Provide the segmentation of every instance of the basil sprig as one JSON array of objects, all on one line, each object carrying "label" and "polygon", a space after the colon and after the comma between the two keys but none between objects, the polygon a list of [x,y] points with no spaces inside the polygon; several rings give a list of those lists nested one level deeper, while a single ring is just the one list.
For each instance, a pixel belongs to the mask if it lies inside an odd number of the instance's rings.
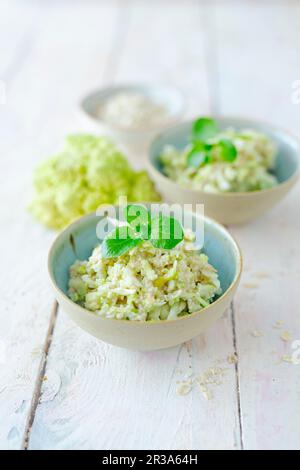
[{"label": "basil sprig", "polygon": [[211,142],[211,139],[215,139],[220,131],[215,121],[212,119],[204,117],[198,119],[193,123],[191,141],[192,139],[192,146],[187,156],[187,163],[189,167],[199,168],[212,163],[221,160],[221,161],[232,162],[237,158],[237,150],[233,143],[228,139],[224,138]]},{"label": "basil sprig", "polygon": [[145,240],[149,240],[154,247],[169,250],[173,248],[183,240],[184,234],[183,229],[179,221],[172,217],[167,216],[160,213],[152,217],[149,211],[144,206],[131,204],[125,207],[125,219],[128,225],[123,225],[112,230],[104,239],[102,245],[102,256],[105,258],[115,258],[122,255],[128,251],[141,243]]}]

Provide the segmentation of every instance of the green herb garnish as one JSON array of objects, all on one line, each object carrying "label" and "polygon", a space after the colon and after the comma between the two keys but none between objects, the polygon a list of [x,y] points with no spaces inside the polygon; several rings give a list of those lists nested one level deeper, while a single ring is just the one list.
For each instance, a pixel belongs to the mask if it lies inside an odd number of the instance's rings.
[{"label": "green herb garnish", "polygon": [[106,236],[102,244],[102,254],[104,258],[112,258],[120,256],[139,244],[141,240],[135,232],[127,226],[122,226],[115,229]]},{"label": "green herb garnish", "polygon": [[[193,123],[191,139],[192,141],[192,146],[187,156],[187,163],[189,167],[198,168],[202,167],[220,160],[228,162],[233,162],[237,157],[237,150],[233,143],[228,139],[224,139],[216,140],[216,137],[220,131],[216,122],[212,119],[203,117],[198,119]],[[212,138],[216,141],[211,142]]]},{"label": "green herb garnish", "polygon": [[207,118],[200,118],[195,121],[194,121],[192,129],[192,139],[197,142],[198,141],[204,142],[214,137],[218,134],[219,130],[217,125],[215,121],[213,119]]},{"label": "green herb garnish", "polygon": [[194,145],[187,155],[188,166],[196,168],[198,168],[208,163],[211,163],[212,159],[211,151],[213,147],[213,146],[209,144],[205,144],[201,142],[196,142],[198,143],[194,143]]},{"label": "green herb garnish", "polygon": [[160,214],[152,218],[151,223],[151,236],[150,240],[154,247],[169,250],[175,247],[179,242],[183,240],[184,234],[183,229],[180,223],[174,218]]},{"label": "green herb garnish", "polygon": [[125,207],[124,211],[125,215],[125,219],[134,231],[136,233],[144,240],[148,240],[150,238],[151,224],[151,216],[149,212],[145,206],[136,204],[130,204]]},{"label": "green herb garnish", "polygon": [[120,256],[141,243],[145,240],[149,240],[154,247],[169,250],[173,248],[183,240],[184,234],[183,229],[179,221],[172,217],[166,216],[161,213],[151,218],[150,212],[143,205],[129,205],[125,207],[125,217],[127,224],[116,228],[105,237],[102,244],[102,256],[105,258],[114,258]]},{"label": "green herb garnish", "polygon": [[190,167],[198,168],[203,165],[207,163],[207,152],[203,149],[201,150],[196,148],[192,148],[187,157],[188,165]]},{"label": "green herb garnish", "polygon": [[230,140],[226,139],[222,139],[218,142],[218,146],[222,160],[229,162],[233,162],[236,159],[237,155],[237,150],[233,143]]}]

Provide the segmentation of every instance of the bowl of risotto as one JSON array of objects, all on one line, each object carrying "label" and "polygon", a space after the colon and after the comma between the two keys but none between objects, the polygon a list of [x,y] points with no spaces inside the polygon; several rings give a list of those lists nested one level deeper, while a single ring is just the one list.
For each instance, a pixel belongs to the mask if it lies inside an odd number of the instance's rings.
[{"label": "bowl of risotto", "polygon": [[[202,332],[220,318],[229,305],[238,286],[242,267],[240,250],[228,231],[217,223],[197,213],[184,211],[184,220],[172,210],[173,217],[164,216],[156,206],[149,216],[149,223],[146,230],[144,223],[142,232],[137,232],[131,221],[119,225],[119,217],[106,220],[107,214],[99,215],[93,214],[80,218],[58,235],[50,250],[48,264],[50,279],[60,306],[79,326],[94,336],[108,343],[127,348],[139,350],[152,350],[170,347],[188,340]],[[164,235],[168,221],[176,236]],[[107,233],[103,234],[98,231],[107,221]],[[147,214],[150,214],[150,206],[145,204]],[[118,215],[123,208],[115,206]]]},{"label": "bowl of risotto", "polygon": [[150,147],[148,164],[150,172],[162,194],[168,202],[177,202],[193,204],[203,204],[206,214],[225,224],[234,224],[247,222],[261,215],[274,206],[286,195],[296,182],[300,173],[300,146],[298,140],[284,131],[260,122],[237,118],[219,118],[201,117],[201,118],[175,126],[157,136]]}]

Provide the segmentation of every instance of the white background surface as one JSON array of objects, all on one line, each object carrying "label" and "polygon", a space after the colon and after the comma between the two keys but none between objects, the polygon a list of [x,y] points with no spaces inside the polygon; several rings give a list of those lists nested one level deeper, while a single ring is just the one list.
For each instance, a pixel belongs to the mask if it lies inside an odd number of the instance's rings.
[{"label": "white background surface", "polygon": [[[54,235],[33,221],[26,211],[33,169],[39,161],[59,147],[65,134],[83,129],[76,113],[76,105],[81,94],[100,85],[125,81],[151,81],[178,85],[188,97],[187,117],[215,112],[264,119],[300,135],[300,105],[292,103],[292,85],[300,76],[299,56],[300,42],[300,4],[296,1],[150,1],[0,1],[0,78],[6,89],[6,102],[0,104],[1,184],[0,354],[0,448],[7,449],[216,449],[300,449],[300,366],[281,361],[281,355],[292,354],[291,342],[284,342],[279,338],[283,330],[289,330],[292,339],[300,339],[299,290],[300,280],[300,251],[299,186],[274,210],[250,225],[231,229],[244,251],[245,269],[238,294],[230,311],[206,334],[176,348],[160,352],[144,353],[126,351],[99,342],[81,331],[57,308],[47,280],[46,255]],[[177,384],[190,370],[199,375],[215,364],[226,369],[221,384],[213,387],[213,398],[207,402],[197,386],[185,397],[176,395]],[[229,365],[225,358],[236,351],[239,363]],[[282,330],[274,328],[275,321],[284,321]],[[263,337],[252,337],[253,330],[261,330]]]}]

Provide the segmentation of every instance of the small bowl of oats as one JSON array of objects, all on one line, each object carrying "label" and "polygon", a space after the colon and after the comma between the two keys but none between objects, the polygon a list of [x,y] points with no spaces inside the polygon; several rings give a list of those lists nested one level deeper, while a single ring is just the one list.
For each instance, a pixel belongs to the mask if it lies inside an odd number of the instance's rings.
[{"label": "small bowl of oats", "polygon": [[157,133],[179,122],[183,115],[185,100],[182,93],[176,88],[162,85],[132,84],[125,84],[101,88],[86,95],[80,102],[80,111],[83,118],[88,125],[93,127],[93,130],[101,131],[110,136],[121,146],[132,153],[145,153],[150,142]]}]

